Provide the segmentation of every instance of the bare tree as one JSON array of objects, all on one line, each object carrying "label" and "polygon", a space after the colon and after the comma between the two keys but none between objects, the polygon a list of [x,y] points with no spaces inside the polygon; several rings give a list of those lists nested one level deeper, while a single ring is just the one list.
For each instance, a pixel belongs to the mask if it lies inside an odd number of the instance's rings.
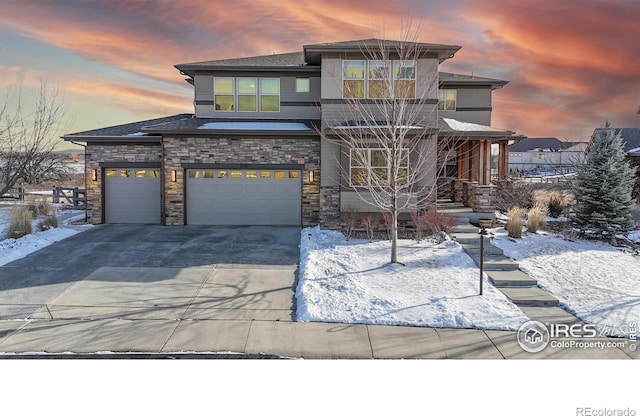
[{"label": "bare tree", "polygon": [[[400,41],[379,41],[371,43],[363,43],[360,47],[366,61],[365,67],[344,68],[344,81],[341,86],[344,99],[344,125],[332,126],[318,133],[326,140],[339,145],[344,158],[350,160],[349,166],[345,167],[337,160],[343,178],[347,178],[349,189],[355,192],[359,199],[390,216],[391,263],[397,263],[398,214],[402,211],[413,211],[423,209],[430,205],[435,207],[437,186],[438,166],[443,168],[455,146],[443,145],[444,137],[438,137],[437,108],[434,103],[438,95],[438,76],[437,61],[433,68],[417,70],[417,61],[425,52],[425,45],[416,42],[420,30],[408,28]],[[366,71],[367,76],[359,78],[358,72]],[[355,71],[353,78],[348,71]]]},{"label": "bare tree", "polygon": [[[2,195],[14,186],[20,179],[25,177],[25,172],[35,163],[46,161],[54,151],[59,136],[63,129],[64,111],[61,95],[57,90],[50,90],[42,80],[33,97],[24,98],[22,87],[18,92],[17,96],[14,100],[10,91],[6,90],[4,102],[0,106],[0,195]],[[33,101],[32,109],[25,105],[25,101]]]}]

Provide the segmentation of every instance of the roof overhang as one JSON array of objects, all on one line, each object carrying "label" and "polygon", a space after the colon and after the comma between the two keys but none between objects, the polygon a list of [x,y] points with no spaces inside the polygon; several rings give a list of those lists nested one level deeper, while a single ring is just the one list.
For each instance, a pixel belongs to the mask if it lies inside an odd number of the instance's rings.
[{"label": "roof overhang", "polygon": [[[375,49],[375,45],[368,45],[364,43],[360,44],[344,44],[338,43],[334,44],[303,45],[305,61],[311,63],[315,64],[320,62],[322,54],[339,53],[337,54],[356,53],[362,53],[366,54]],[[430,44],[414,43],[416,50],[415,58],[436,58],[441,63],[447,59],[452,58],[461,47],[456,45],[448,45]],[[403,46],[394,47],[394,42],[390,42],[385,46],[389,52],[393,52],[395,48],[399,48]]]},{"label": "roof overhang", "polygon": [[69,142],[95,143],[118,144],[149,144],[151,143],[160,144],[162,140],[162,137],[157,135],[146,135],[142,136],[138,135],[134,136],[130,135],[116,136],[92,136],[86,135],[82,136],[78,135],[67,135],[62,137],[63,140]]}]

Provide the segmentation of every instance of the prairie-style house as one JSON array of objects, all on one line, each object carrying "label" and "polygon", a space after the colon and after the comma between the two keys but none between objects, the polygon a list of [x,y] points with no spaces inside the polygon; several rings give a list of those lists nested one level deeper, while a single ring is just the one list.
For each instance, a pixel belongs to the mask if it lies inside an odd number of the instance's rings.
[{"label": "prairie-style house", "polygon": [[[387,167],[374,148],[369,149],[365,162],[352,160],[348,151],[327,138],[336,129],[358,126],[363,135],[381,126],[363,125],[346,111],[347,101],[357,99],[373,109],[389,92],[381,89],[380,65],[390,65],[391,85],[399,86],[425,116],[419,128],[429,132],[425,139],[437,145],[443,137],[456,137],[447,163],[447,178],[436,178],[436,170],[423,181],[426,188],[438,180],[453,200],[463,202],[478,212],[494,212],[495,185],[491,183],[491,144],[499,145],[498,177],[506,181],[508,174],[508,142],[519,137],[512,131],[491,127],[492,93],[509,83],[503,80],[443,72],[439,72],[439,64],[453,57],[461,46],[410,42],[416,52],[410,60],[391,54],[387,64],[371,59],[367,52],[376,48],[406,46],[408,42],[370,39],[366,40],[306,45],[298,52],[180,64],[175,67],[194,88],[194,112],[65,135],[63,140],[85,144],[87,187],[87,218],[92,223],[154,223],[168,225],[204,224],[325,226],[331,228],[339,226],[340,213],[347,210],[376,211],[356,196],[354,187],[362,185],[349,176],[363,168],[373,168],[382,174]],[[406,169],[411,171],[414,155],[408,155]],[[428,156],[437,162],[437,150]],[[425,208],[435,200],[425,200]]]}]

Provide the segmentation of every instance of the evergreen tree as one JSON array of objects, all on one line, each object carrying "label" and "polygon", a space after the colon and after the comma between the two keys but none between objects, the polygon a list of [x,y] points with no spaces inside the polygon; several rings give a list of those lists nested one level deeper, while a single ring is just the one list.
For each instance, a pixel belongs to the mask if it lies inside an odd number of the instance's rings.
[{"label": "evergreen tree", "polygon": [[634,181],[634,172],[628,163],[624,161],[625,155],[621,133],[615,129],[607,122],[605,128],[596,129],[592,137],[586,153],[585,164],[576,168],[576,179],[573,189],[577,204],[576,222],[584,233],[613,237],[616,234],[627,232],[633,228],[633,220],[631,214],[631,209],[633,205],[632,192]]}]

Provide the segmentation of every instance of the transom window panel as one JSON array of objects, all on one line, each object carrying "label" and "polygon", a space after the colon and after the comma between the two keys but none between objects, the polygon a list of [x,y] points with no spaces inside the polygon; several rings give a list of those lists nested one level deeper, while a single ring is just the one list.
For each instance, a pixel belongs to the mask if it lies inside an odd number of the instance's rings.
[{"label": "transom window panel", "polygon": [[[378,186],[382,186],[391,183],[393,178],[398,185],[405,185],[407,179],[409,164],[408,150],[404,149],[398,150],[397,156],[392,155],[393,151],[379,148],[371,148],[367,149],[350,149],[350,185],[355,187]],[[396,169],[392,168],[394,158],[398,163]],[[395,169],[395,179],[394,174]]]},{"label": "transom window panel", "polygon": [[438,106],[438,110],[456,110],[457,91],[454,89],[440,89],[438,92],[439,97]]},{"label": "transom window panel", "polygon": [[343,60],[343,98],[369,98],[376,99],[393,97],[398,98],[416,98],[416,65],[414,60],[395,60],[391,61],[377,60]]},{"label": "transom window panel", "polygon": [[257,78],[238,78],[238,111],[257,111]]},{"label": "transom window panel", "polygon": [[216,77],[214,80],[214,95],[215,111],[234,111],[234,107],[235,87],[233,78]]},{"label": "transom window panel", "polygon": [[280,78],[260,78],[260,110],[263,112],[280,112]]}]

